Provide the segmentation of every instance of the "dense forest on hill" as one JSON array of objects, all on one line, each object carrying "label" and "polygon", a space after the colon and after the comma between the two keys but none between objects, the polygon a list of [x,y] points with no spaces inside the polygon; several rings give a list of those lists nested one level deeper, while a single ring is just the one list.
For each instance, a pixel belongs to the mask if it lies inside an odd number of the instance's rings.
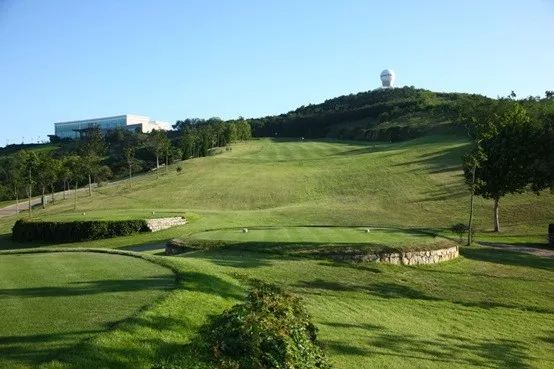
[{"label": "dense forest on hill", "polygon": [[[449,131],[464,133],[464,128],[459,123],[460,112],[470,106],[477,106],[490,103],[493,99],[477,94],[435,92],[411,87],[403,87],[391,89],[379,89],[332,98],[320,104],[311,104],[280,115],[249,119],[254,137],[283,137],[330,138],[393,142],[401,141],[433,133]],[[536,112],[548,103],[552,103],[552,92],[547,90],[545,98],[533,97],[519,100],[531,113]],[[513,92],[509,99],[515,99]]]},{"label": "dense forest on hill", "polygon": [[288,113],[249,120],[254,136],[269,136],[319,138],[327,137],[345,139],[380,141],[399,141],[420,136],[432,131],[454,128],[455,122],[461,106],[468,103],[481,104],[491,99],[484,96],[458,93],[439,93],[410,87],[391,89],[380,89],[343,96],[327,100],[320,104],[304,106]]}]

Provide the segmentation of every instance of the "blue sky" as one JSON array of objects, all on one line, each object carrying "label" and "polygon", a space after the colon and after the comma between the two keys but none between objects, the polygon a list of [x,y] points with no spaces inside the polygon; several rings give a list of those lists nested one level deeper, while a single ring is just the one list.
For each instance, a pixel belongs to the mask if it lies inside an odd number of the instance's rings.
[{"label": "blue sky", "polygon": [[369,90],[379,86],[379,73],[384,67],[396,70],[398,85],[412,85],[437,91],[455,91],[479,93],[495,97],[515,90],[518,96],[541,95],[548,89],[554,89],[554,0],[373,1],[339,0],[218,1],[210,0],[144,1],[0,0],[0,113],[3,117],[0,144],[43,139],[54,130],[52,122],[129,113],[141,114],[172,122],[186,117],[253,117],[286,112],[304,104],[319,102],[339,95]]}]

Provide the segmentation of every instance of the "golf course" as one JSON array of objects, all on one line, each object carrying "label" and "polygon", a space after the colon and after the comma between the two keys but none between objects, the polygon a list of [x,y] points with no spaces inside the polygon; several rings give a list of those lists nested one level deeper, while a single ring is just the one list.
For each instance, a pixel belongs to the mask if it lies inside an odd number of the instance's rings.
[{"label": "golf course", "polygon": [[[554,217],[554,195],[548,192],[504,196],[500,204],[501,233],[492,232],[492,201],[475,198],[475,243],[467,247],[449,229],[453,224],[467,221],[470,195],[463,179],[461,158],[469,149],[469,143],[458,135],[441,134],[395,143],[329,140],[257,139],[236,143],[218,155],[190,159],[128,180],[95,188],[91,196],[79,190],[75,210],[72,195],[63,200],[60,194],[46,209],[34,208],[33,219],[53,221],[141,219],[183,216],[188,224],[158,232],[81,242],[58,244],[12,241],[11,227],[22,214],[0,218],[0,314],[4,323],[0,328],[0,368],[150,368],[161,359],[178,354],[185,357],[190,368],[204,368],[188,348],[207,319],[241,301],[245,294],[244,278],[255,278],[274,283],[300,297],[318,330],[323,349],[334,368],[551,368],[554,364],[554,260],[511,250],[514,245],[547,248],[546,228]],[[328,257],[327,249],[337,254],[346,249],[373,252],[388,250],[432,250],[446,246],[459,245],[460,258],[437,264],[411,266],[382,263],[338,261]],[[165,242],[174,238],[221,245],[165,257]]]}]

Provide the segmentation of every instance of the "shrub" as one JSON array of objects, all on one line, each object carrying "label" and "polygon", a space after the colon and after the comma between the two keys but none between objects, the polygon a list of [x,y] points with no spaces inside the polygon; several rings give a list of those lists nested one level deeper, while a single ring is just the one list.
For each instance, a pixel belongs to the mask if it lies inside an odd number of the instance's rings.
[{"label": "shrub", "polygon": [[460,238],[460,242],[462,242],[463,236],[468,232],[469,228],[466,224],[462,223],[458,223],[453,225],[448,229],[452,232],[458,234],[459,238]]},{"label": "shrub", "polygon": [[12,236],[13,240],[22,242],[29,241],[38,241],[62,243],[63,242],[76,242],[130,235],[136,233],[149,231],[145,220],[94,221],[77,221],[63,222],[41,221],[34,221],[19,219],[12,228]]},{"label": "shrub", "polygon": [[190,251],[197,250],[208,250],[222,247],[227,245],[226,241],[212,240],[183,239],[170,239],[166,244],[165,251],[167,255],[173,255]]},{"label": "shrub", "polygon": [[548,229],[548,233],[550,234],[554,234],[554,223],[550,223],[552,224],[549,224]]},{"label": "shrub", "polygon": [[211,321],[203,330],[203,337],[214,361],[218,368],[232,369],[253,368],[259,369],[280,368],[286,369],[301,368],[307,369],[316,368],[330,368],[317,340],[317,329],[311,321],[309,316],[298,298],[283,291],[277,286],[259,281],[251,281],[252,287],[244,303],[236,305]]}]

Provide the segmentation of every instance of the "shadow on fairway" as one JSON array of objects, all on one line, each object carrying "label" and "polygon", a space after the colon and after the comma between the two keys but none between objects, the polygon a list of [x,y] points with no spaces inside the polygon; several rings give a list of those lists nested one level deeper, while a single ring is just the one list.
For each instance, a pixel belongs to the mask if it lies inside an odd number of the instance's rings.
[{"label": "shadow on fairway", "polygon": [[[367,339],[366,344],[356,345],[348,344],[341,341],[323,341],[326,348],[340,355],[359,356],[370,358],[379,357],[393,357],[409,359],[413,364],[414,360],[421,360],[422,366],[427,362],[443,363],[444,367],[456,364],[466,366],[482,367],[503,369],[510,368],[526,369],[531,367],[527,363],[531,358],[528,353],[528,343],[509,339],[478,339],[448,334],[438,334],[434,339],[429,339],[407,333],[398,334],[388,331],[383,326],[363,325],[348,325],[343,328],[358,328],[366,331]],[[341,323],[323,323],[339,329],[343,327]]]},{"label": "shadow on fairway", "polygon": [[332,282],[321,279],[317,279],[312,281],[302,281],[294,286],[296,287],[306,289],[318,290],[337,291],[337,292],[344,291],[362,292],[367,293],[377,297],[390,299],[391,298],[405,298],[409,299],[434,301],[441,300],[435,297],[429,296],[418,290],[409,286],[393,283],[376,283],[365,285],[348,284],[340,282]]},{"label": "shadow on fairway", "polygon": [[174,288],[174,280],[165,276],[157,276],[148,278],[125,280],[102,280],[94,281],[74,282],[70,283],[68,287],[40,287],[26,288],[0,289],[0,303],[3,298],[16,297],[58,297],[77,296],[108,293],[131,292],[149,290],[168,290]]},{"label": "shadow on fairway", "polygon": [[460,249],[461,255],[469,259],[500,264],[508,265],[529,267],[553,271],[554,269],[554,260],[536,256],[525,253],[484,247],[468,247]]}]

